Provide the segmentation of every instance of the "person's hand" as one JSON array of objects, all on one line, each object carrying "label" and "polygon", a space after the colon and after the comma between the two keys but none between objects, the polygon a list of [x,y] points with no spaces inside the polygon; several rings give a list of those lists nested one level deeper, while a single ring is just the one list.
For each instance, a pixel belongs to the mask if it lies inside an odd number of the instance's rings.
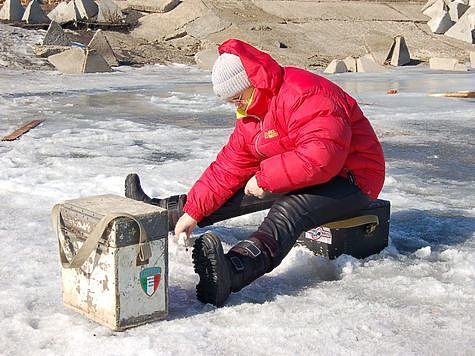
[{"label": "person's hand", "polygon": [[180,234],[181,233],[185,233],[188,239],[192,231],[196,226],[197,225],[197,221],[191,217],[191,216],[186,213],[184,213],[179,219],[176,224],[175,229],[175,234],[176,238],[179,238]]},{"label": "person's hand", "polygon": [[264,197],[265,193],[263,189],[258,186],[257,181],[255,176],[251,177],[253,178],[250,178],[245,187],[244,192],[247,195],[251,195],[261,199]]}]

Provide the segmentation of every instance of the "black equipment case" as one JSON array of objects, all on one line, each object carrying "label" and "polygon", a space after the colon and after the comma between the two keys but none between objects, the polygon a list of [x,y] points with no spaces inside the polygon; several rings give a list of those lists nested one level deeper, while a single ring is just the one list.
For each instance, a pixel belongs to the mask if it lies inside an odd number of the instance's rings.
[{"label": "black equipment case", "polygon": [[356,216],[352,218],[332,222],[310,230],[302,234],[296,242],[307,247],[316,255],[325,257],[331,259],[335,258],[342,254],[350,255],[356,258],[364,258],[374,254],[378,253],[388,246],[388,242],[390,215],[390,202],[385,200],[377,199],[364,209]]}]

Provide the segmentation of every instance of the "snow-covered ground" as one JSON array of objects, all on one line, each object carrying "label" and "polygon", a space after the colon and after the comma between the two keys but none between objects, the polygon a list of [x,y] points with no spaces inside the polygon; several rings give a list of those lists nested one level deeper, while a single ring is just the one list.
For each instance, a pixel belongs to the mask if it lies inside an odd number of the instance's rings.
[{"label": "snow-covered ground", "polygon": [[[196,69],[177,65],[147,67],[140,69],[121,68],[114,73],[70,76],[52,72],[0,71],[0,137],[30,120],[41,119],[45,122],[15,142],[0,142],[0,355],[121,355],[216,354],[309,355],[352,354],[475,355],[475,146],[475,101],[432,97],[427,93],[474,89],[475,73],[441,73],[429,71],[423,67],[405,68],[375,75],[350,73],[331,77],[359,101],[382,140],[387,160],[387,179],[381,197],[392,202],[390,246],[380,254],[363,260],[342,256],[333,262],[315,256],[303,247],[295,247],[279,267],[239,293],[232,295],[227,306],[219,309],[196,301],[194,288],[198,278],[193,272],[190,253],[181,248],[170,237],[170,304],[168,320],[149,324],[120,333],[113,332],[62,306],[59,258],[50,219],[51,207],[61,200],[105,193],[123,194],[123,179],[130,172],[138,172],[148,194],[162,196],[186,192],[227,139],[233,125],[232,108],[215,99],[211,91],[209,74]],[[263,212],[227,221],[211,228],[221,234],[227,248],[259,224]],[[398,95],[386,95],[388,88],[398,89]]]}]

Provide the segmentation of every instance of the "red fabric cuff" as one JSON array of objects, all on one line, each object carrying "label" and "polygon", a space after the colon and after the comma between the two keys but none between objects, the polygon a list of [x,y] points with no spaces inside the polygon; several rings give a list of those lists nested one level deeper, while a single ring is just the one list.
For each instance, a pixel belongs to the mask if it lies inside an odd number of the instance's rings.
[{"label": "red fabric cuff", "polygon": [[259,187],[266,191],[270,191],[269,187],[263,175],[262,171],[257,171],[255,174],[256,180]]},{"label": "red fabric cuff", "polygon": [[187,201],[185,204],[184,208],[183,206],[183,211],[185,212],[198,222],[200,222],[204,217],[199,211],[199,210],[194,207]]}]

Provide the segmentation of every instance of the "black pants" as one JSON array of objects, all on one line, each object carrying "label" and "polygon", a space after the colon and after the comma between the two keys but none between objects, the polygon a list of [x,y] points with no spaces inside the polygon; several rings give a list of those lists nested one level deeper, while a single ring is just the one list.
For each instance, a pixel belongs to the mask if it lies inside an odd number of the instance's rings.
[{"label": "black pants", "polygon": [[207,226],[219,221],[270,208],[269,212],[257,230],[249,237],[258,239],[265,246],[272,257],[273,267],[276,267],[289,252],[301,234],[310,229],[335,220],[352,217],[371,202],[370,198],[357,187],[348,180],[340,177],[336,177],[326,183],[305,188],[282,195],[270,194],[263,199],[245,195],[243,190],[239,191],[214,213],[200,222],[199,227]]}]

